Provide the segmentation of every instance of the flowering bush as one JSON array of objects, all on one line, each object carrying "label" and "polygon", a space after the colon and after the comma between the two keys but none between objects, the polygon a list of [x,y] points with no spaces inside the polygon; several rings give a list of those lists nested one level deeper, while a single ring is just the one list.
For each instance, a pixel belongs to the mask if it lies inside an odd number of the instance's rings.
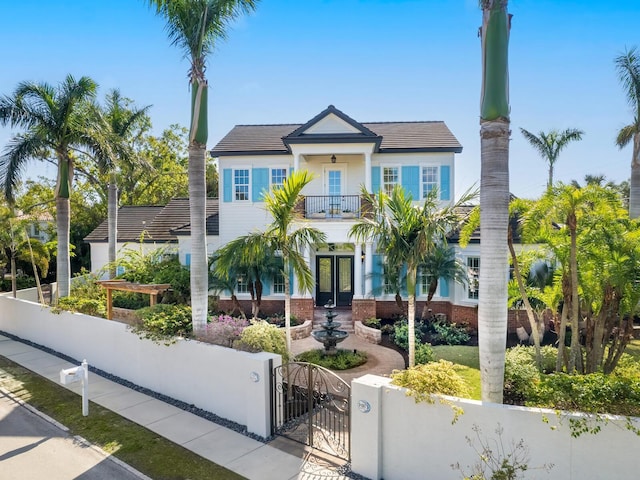
[{"label": "flowering bush", "polygon": [[239,339],[243,330],[250,325],[246,319],[232,317],[228,315],[220,315],[212,318],[205,328],[203,340],[215,344],[227,347],[232,347],[235,340]]},{"label": "flowering bush", "polygon": [[252,352],[259,352],[264,351],[282,355],[284,363],[288,360],[288,354],[286,345],[285,332],[280,328],[265,321],[256,321],[243,330],[238,340],[234,342],[234,348],[241,350]]}]

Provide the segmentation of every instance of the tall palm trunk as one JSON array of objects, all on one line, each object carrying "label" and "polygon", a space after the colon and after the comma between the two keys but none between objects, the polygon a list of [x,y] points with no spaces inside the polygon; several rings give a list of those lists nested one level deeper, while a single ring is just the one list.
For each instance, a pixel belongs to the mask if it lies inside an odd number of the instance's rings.
[{"label": "tall palm trunk", "polygon": [[408,266],[407,272],[408,308],[407,306],[408,322],[408,349],[409,367],[415,366],[415,347],[416,343],[415,332],[416,302],[416,286],[417,268],[414,266]]},{"label": "tall palm trunk", "polygon": [[208,261],[206,245],[206,144],[208,137],[208,117],[207,100],[208,88],[203,69],[199,68],[204,63],[200,62],[193,62],[194,68],[191,85],[192,93],[191,106],[191,121],[189,149],[189,165],[188,170],[191,235],[191,264],[190,273],[192,318],[193,330],[196,337],[204,333],[207,322],[208,300]]},{"label": "tall palm trunk", "polygon": [[117,217],[118,213],[117,208],[117,201],[118,191],[115,179],[115,174],[112,174],[112,177],[108,186],[108,210],[107,214],[108,218],[108,262],[110,266],[108,274],[109,278],[114,278],[116,275],[116,268],[115,264],[116,260],[117,230]]},{"label": "tall palm trunk", "polygon": [[57,242],[57,268],[58,298],[68,297],[70,291],[70,229],[70,198],[73,175],[73,164],[69,154],[63,150],[58,154],[58,176],[56,198],[56,212]]},{"label": "tall palm trunk", "polygon": [[480,186],[481,230],[481,257],[479,289],[478,321],[482,400],[502,404],[507,323],[507,283],[508,261],[507,239],[508,227],[509,183],[508,166],[510,129],[508,91],[508,42],[510,26],[510,18],[507,12],[507,0],[483,0],[482,48],[483,66],[481,109],[481,182]]},{"label": "tall palm trunk", "polygon": [[283,278],[284,276],[285,304],[285,332],[287,351],[288,354],[291,355],[291,341],[292,343],[291,334],[291,289],[289,273],[289,268],[288,263],[286,259],[284,259]]},{"label": "tall palm trunk", "polygon": [[68,296],[70,292],[70,266],[69,243],[70,221],[70,199],[59,196],[56,199],[56,212],[57,244],[57,266],[58,298],[62,298]]},{"label": "tall palm trunk", "polygon": [[640,131],[634,134],[633,139],[633,155],[631,167],[630,195],[629,202],[629,206],[630,218],[634,219],[640,217]]},{"label": "tall palm trunk", "polygon": [[206,187],[205,166],[206,146],[199,144],[191,144],[189,148],[189,164],[188,168],[191,233],[191,264],[190,269],[191,299],[193,330],[196,338],[204,332],[207,321],[208,299],[208,269],[206,245]]}]

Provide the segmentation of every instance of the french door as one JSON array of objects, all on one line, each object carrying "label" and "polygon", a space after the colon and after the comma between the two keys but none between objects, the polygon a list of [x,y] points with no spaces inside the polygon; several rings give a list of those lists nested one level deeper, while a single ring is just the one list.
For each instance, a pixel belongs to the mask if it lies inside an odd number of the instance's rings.
[{"label": "french door", "polygon": [[330,302],[337,306],[350,306],[353,298],[353,256],[339,255],[334,256],[316,256],[316,305],[321,306],[325,305]]}]

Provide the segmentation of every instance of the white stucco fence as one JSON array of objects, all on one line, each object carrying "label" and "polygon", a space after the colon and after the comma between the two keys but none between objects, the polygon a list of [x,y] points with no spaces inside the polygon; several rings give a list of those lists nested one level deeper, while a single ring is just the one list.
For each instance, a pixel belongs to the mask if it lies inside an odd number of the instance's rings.
[{"label": "white stucco fence", "polygon": [[50,309],[36,303],[7,296],[0,296],[0,330],[47,347],[81,361],[86,358],[90,365],[154,391],[195,406],[245,426],[249,432],[265,437],[270,436],[270,420],[269,359],[275,367],[281,363],[281,356],[268,353],[253,354],[190,340],[180,340],[168,346],[141,339],[130,331],[123,323],[70,312],[51,313]]},{"label": "white stucco fence", "polygon": [[[405,390],[390,384],[390,379],[367,374],[352,383],[352,470],[374,480],[435,479],[442,480],[463,478],[461,473],[451,468],[451,464],[459,463],[468,475],[479,457],[468,444],[465,437],[475,440],[476,449],[481,447],[472,428],[479,426],[483,442],[499,440],[496,430],[499,424],[503,429],[502,438],[506,451],[511,452],[511,444],[523,439],[529,451],[529,469],[551,463],[555,466],[547,473],[543,470],[534,469],[526,472],[524,479],[596,480],[638,478],[640,463],[634,452],[640,440],[635,434],[625,429],[623,419],[614,419],[604,426],[599,434],[585,434],[572,439],[567,417],[560,426],[555,412],[479,402],[470,400],[453,400],[464,412],[452,426],[453,414],[451,406],[438,403],[415,403],[414,398],[405,396]],[[635,427],[640,427],[640,419],[634,419]],[[548,424],[543,422],[544,415],[550,420]]]}]

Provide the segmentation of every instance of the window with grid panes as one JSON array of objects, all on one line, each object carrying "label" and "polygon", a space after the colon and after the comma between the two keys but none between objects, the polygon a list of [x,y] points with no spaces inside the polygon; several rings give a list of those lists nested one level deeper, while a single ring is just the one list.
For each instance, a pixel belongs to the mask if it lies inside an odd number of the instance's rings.
[{"label": "window with grid panes", "polygon": [[383,191],[388,195],[390,195],[394,187],[399,184],[399,167],[383,167],[383,176],[382,181]]},{"label": "window with grid panes", "polygon": [[238,169],[234,171],[234,197],[236,201],[249,201],[249,169]]}]

